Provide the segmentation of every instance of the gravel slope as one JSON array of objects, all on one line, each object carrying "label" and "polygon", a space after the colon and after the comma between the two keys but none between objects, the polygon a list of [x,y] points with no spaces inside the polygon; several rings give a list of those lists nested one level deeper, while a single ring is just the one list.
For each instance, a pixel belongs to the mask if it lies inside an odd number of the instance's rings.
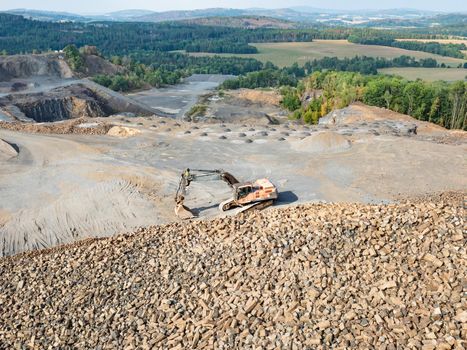
[{"label": "gravel slope", "polygon": [[141,229],[135,234],[97,240],[90,240],[48,251],[28,253],[0,260],[0,348],[72,348],[89,349],[212,348],[221,349],[244,348],[300,348],[461,349],[466,346],[467,303],[464,296],[467,267],[466,260],[465,214],[462,206],[466,194],[448,194],[440,197],[390,205],[328,204],[303,205],[206,221],[179,223]]}]

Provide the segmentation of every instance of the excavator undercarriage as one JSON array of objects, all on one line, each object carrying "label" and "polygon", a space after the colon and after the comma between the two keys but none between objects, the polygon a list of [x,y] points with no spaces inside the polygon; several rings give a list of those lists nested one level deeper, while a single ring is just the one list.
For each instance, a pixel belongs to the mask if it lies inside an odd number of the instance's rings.
[{"label": "excavator undercarriage", "polygon": [[175,199],[175,214],[182,219],[189,219],[196,216],[191,209],[184,205],[187,189],[193,181],[211,181],[220,180],[225,182],[233,190],[233,197],[220,203],[219,210],[223,212],[236,208],[240,208],[236,213],[252,210],[261,210],[272,205],[277,198],[277,188],[267,179],[259,179],[254,182],[249,182],[241,183],[231,174],[222,170],[216,170],[186,169],[182,174],[176,194]]}]

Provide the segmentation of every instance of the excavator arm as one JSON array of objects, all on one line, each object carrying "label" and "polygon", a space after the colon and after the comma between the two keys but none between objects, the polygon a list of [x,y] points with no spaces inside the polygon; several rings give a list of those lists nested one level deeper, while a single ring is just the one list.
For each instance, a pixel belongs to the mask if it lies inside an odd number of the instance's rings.
[{"label": "excavator arm", "polygon": [[226,182],[232,189],[235,184],[240,182],[231,174],[222,170],[213,170],[191,169],[186,169],[181,175],[180,181],[178,187],[175,198],[175,212],[177,216],[183,219],[191,218],[195,216],[189,208],[184,205],[184,202],[186,194],[186,189],[190,186],[191,182],[196,181],[214,181],[218,180]]}]

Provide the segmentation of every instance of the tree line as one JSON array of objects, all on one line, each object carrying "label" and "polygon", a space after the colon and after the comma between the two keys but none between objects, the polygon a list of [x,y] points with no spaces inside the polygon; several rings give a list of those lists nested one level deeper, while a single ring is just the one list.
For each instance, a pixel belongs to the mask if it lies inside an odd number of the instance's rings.
[{"label": "tree line", "polygon": [[[127,92],[150,87],[161,87],[165,85],[171,85],[179,83],[182,78],[187,77],[193,74],[228,74],[237,75],[244,74],[255,71],[260,71],[264,68],[262,63],[254,59],[234,57],[222,57],[218,56],[206,57],[195,57],[179,53],[160,53],[140,51],[127,56],[111,56],[110,61],[115,64],[126,68],[124,72],[112,76],[106,75],[98,75],[92,78],[94,82],[116,91]],[[67,47],[64,52],[72,51],[76,53],[76,46],[74,49]]]},{"label": "tree line", "polygon": [[194,56],[176,52],[159,52],[138,50],[133,52],[128,55],[121,58],[124,62],[130,60],[136,62],[142,63],[154,69],[163,69],[168,71],[183,70],[187,70],[193,74],[224,74],[241,75],[249,72],[261,70],[264,64],[254,58],[249,58],[214,56]]},{"label": "tree line", "polygon": [[328,70],[339,71],[347,71],[358,72],[364,74],[378,74],[378,69],[392,67],[435,67],[439,66],[438,62],[434,59],[430,58],[417,60],[413,57],[406,56],[402,56],[391,59],[376,57],[358,56],[351,58],[346,58],[340,59],[336,57],[326,57],[306,62],[302,68],[296,63],[289,67],[279,68],[268,61],[261,70],[251,72],[233,79],[229,79],[222,84],[222,87],[226,89],[251,88],[280,87],[285,85],[292,86],[297,86],[300,79],[316,71]]},{"label": "tree line", "polygon": [[464,54],[460,51],[467,50],[467,46],[464,44],[453,44],[449,43],[447,44],[436,42],[404,41],[399,41],[395,39],[401,37],[396,33],[387,31],[372,29],[356,29],[348,36],[348,41],[353,43],[369,45],[378,45],[394,47],[415,51],[420,51],[456,58],[464,58]]},{"label": "tree line", "polygon": [[429,58],[417,60],[413,57],[404,55],[391,59],[376,57],[358,56],[351,58],[346,58],[340,59],[336,57],[326,57],[307,62],[304,65],[305,71],[309,74],[314,71],[326,70],[349,71],[358,72],[364,74],[377,74],[379,69],[393,67],[419,67],[432,68],[440,66],[435,59]]}]

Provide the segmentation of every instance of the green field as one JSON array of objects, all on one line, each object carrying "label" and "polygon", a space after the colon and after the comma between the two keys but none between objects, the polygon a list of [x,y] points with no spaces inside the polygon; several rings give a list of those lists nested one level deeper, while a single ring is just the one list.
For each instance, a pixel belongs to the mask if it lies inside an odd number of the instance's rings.
[{"label": "green field", "polygon": [[423,79],[421,80],[432,81],[443,80],[447,81],[466,80],[467,74],[467,69],[457,68],[419,68],[406,67],[402,68],[387,68],[378,70],[379,73],[387,74],[391,74],[398,75],[410,80]]},{"label": "green field", "polygon": [[[311,42],[264,43],[251,44],[258,48],[259,54],[223,54],[220,56],[237,56],[255,58],[263,62],[270,61],[281,67],[290,65],[295,62],[302,64],[310,60],[326,57],[336,57],[341,58],[358,56],[364,56],[391,58],[398,57],[402,55],[412,56],[418,59],[423,58],[434,58],[440,63],[444,63],[452,67],[457,67],[459,63],[464,63],[466,60],[448,57],[417,51],[412,51],[390,47],[374,45],[363,45],[350,43],[345,40],[318,40]],[[190,53],[195,56],[212,55],[216,54],[202,53]]]}]

